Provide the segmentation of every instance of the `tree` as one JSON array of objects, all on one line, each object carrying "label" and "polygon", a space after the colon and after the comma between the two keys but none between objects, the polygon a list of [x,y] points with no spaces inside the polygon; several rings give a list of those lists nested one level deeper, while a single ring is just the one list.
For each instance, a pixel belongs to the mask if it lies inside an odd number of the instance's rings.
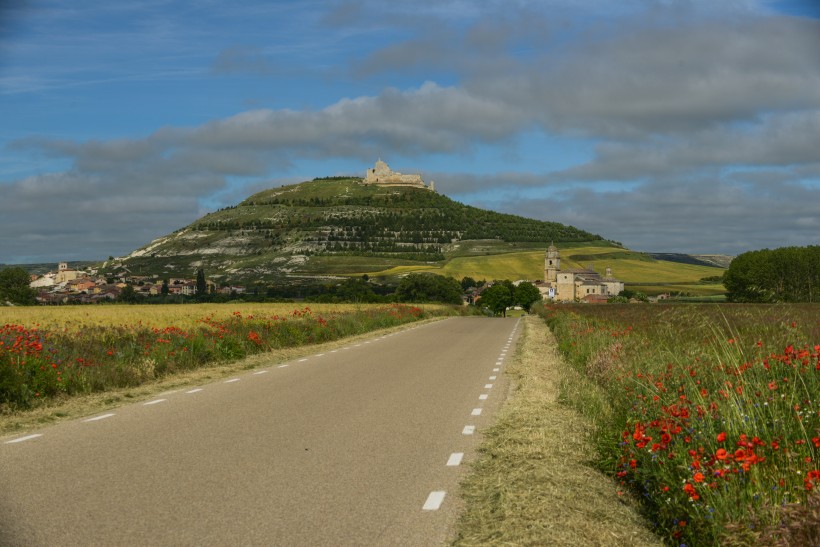
[{"label": "tree", "polygon": [[467,276],[463,277],[460,283],[463,290],[467,290],[478,286],[476,280],[471,277]]},{"label": "tree", "polygon": [[727,300],[734,302],[820,302],[820,245],[806,247],[787,247],[771,250],[767,249],[743,253],[734,258],[724,275],[723,282],[727,290]]},{"label": "tree", "polygon": [[30,274],[24,269],[20,267],[12,267],[0,271],[0,305],[8,304],[15,305],[36,305],[36,293],[30,286]]},{"label": "tree", "polygon": [[405,302],[438,302],[456,304],[461,304],[461,286],[455,279],[434,274],[425,274],[411,273],[401,280],[395,292],[396,299]]},{"label": "tree", "polygon": [[166,279],[163,279],[163,282],[161,288],[161,294],[166,297],[169,293],[169,281],[166,277]]},{"label": "tree", "polygon": [[129,284],[124,287],[120,293],[119,298],[121,302],[132,304],[138,302],[138,296],[133,286]]},{"label": "tree", "polygon": [[513,305],[513,295],[509,288],[503,283],[497,283],[488,288],[481,293],[480,303],[482,307],[486,307],[495,315],[502,315],[506,318],[506,309]]},{"label": "tree", "polygon": [[522,282],[516,287],[513,295],[514,297],[514,304],[519,305],[528,311],[533,304],[543,299],[540,292],[536,286],[529,282]]},{"label": "tree", "polygon": [[207,284],[205,278],[204,270],[201,268],[199,268],[196,273],[196,292],[197,296],[202,296],[206,295],[207,291]]}]

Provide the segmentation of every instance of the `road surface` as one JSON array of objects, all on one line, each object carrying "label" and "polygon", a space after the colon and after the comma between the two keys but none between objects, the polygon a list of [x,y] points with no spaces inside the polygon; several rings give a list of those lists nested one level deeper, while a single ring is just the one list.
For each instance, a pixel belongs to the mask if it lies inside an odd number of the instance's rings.
[{"label": "road surface", "polygon": [[0,439],[0,545],[436,545],[447,541],[458,510],[458,483],[478,441],[473,433],[488,425],[505,395],[503,364],[515,345],[517,319],[449,318],[283,363],[273,363],[224,380],[159,395],[155,398],[27,433]]}]

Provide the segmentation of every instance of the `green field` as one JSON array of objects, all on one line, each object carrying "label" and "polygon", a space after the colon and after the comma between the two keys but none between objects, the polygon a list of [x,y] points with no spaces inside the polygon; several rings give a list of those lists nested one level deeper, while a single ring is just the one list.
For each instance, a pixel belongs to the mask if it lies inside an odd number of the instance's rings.
[{"label": "green field", "polygon": [[[595,245],[575,245],[559,246],[562,269],[578,269],[590,267],[602,274],[610,267],[614,276],[625,282],[626,288],[644,292],[649,295],[665,293],[687,293],[698,296],[709,296],[722,294],[726,291],[720,283],[700,284],[702,278],[721,275],[725,271],[720,268],[656,260],[644,254],[599,244]],[[428,265],[400,265],[382,270],[362,271],[372,277],[391,277],[413,272],[429,272],[456,278],[471,277],[477,280],[509,279],[541,280],[544,276],[544,249],[520,251],[504,242],[481,241],[477,242],[461,242],[456,252],[448,255],[448,259],[444,264]]]}]

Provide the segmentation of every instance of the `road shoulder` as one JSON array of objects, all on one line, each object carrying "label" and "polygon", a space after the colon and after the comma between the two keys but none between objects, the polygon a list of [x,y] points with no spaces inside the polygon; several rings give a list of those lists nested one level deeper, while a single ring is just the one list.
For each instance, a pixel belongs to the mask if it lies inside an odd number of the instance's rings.
[{"label": "road shoulder", "polygon": [[589,440],[590,426],[578,412],[559,404],[559,389],[564,367],[554,337],[542,319],[530,315],[523,319],[524,330],[514,359],[505,372],[510,375],[513,392],[497,416],[494,426],[485,431],[480,453],[462,487],[465,508],[457,524],[454,545],[516,544],[597,545],[661,545],[660,541],[651,534],[636,511],[619,497],[616,483],[590,465],[595,451]]}]

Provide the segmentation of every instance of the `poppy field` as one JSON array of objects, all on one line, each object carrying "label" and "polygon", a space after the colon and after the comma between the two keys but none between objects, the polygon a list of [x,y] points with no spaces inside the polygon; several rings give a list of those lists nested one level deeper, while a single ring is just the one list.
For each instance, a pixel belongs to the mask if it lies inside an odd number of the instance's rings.
[{"label": "poppy field", "polygon": [[[107,324],[96,318],[86,322],[79,320],[61,324],[55,321],[7,323],[0,325],[0,412],[29,408],[44,400],[134,386],[178,372],[195,369],[216,362],[234,361],[250,355],[277,349],[325,342],[452,312],[446,307],[424,308],[395,304],[382,306],[321,307],[315,310],[306,306],[286,311],[282,307],[245,309],[226,313],[225,307],[216,310],[193,306],[187,308],[188,316],[175,315],[177,323],[161,322],[161,316],[154,315],[155,324],[144,323],[140,320],[124,325],[121,315]],[[180,314],[182,306],[127,307],[129,312],[136,308],[156,314],[163,308],[174,314]],[[82,307],[48,312],[82,313]],[[211,311],[195,319],[191,314]]]},{"label": "poppy field", "polygon": [[820,305],[576,305],[543,307],[541,311],[555,335],[565,361],[580,372],[599,400],[597,404],[577,401],[578,386],[561,385],[565,404],[573,404],[596,425],[597,463],[620,484],[622,495],[638,497],[653,531],[671,545],[733,545],[817,542],[820,531],[820,460]]}]

